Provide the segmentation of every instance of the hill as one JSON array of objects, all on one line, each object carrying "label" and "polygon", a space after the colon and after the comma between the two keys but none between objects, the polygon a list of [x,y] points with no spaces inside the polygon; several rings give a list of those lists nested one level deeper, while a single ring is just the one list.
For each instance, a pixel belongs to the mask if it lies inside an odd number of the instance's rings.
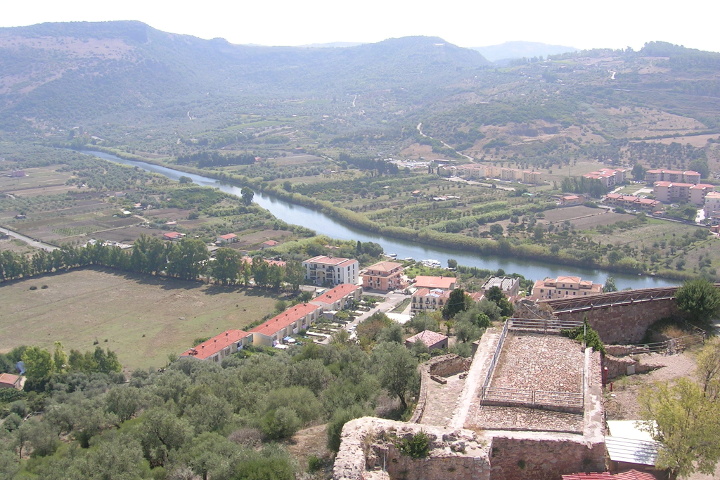
[{"label": "hill", "polygon": [[[348,150],[364,155],[400,155],[415,157],[430,154],[440,157],[515,162],[521,166],[562,164],[584,159],[682,168],[697,160],[708,161],[712,171],[718,167],[720,130],[720,54],[703,52],[661,42],[648,43],[640,52],[601,50],[562,53],[541,61],[534,48],[551,48],[523,42],[506,44],[503,48],[527,52],[522,60],[494,66],[476,50],[458,47],[436,37],[408,37],[340,48],[233,45],[222,39],[207,40],[162,32],[137,21],[93,23],[59,23],[0,29],[0,139],[33,139],[62,145],[94,143],[130,151],[140,151],[162,156],[176,156],[209,149],[251,150],[264,157],[298,149],[334,156]],[[415,129],[422,122],[424,137]]]}]

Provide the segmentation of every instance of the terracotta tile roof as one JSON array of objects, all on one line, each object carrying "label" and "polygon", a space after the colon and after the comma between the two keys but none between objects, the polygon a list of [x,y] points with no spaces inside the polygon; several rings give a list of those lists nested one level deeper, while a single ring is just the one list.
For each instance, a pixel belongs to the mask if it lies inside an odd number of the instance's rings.
[{"label": "terracotta tile roof", "polygon": [[221,351],[225,348],[237,342],[243,338],[247,337],[250,333],[240,330],[228,330],[184,352],[181,356],[187,356],[201,359],[205,359]]},{"label": "terracotta tile roof", "polygon": [[2,384],[14,386],[18,383],[21,378],[20,376],[8,373],[0,373],[0,384]]},{"label": "terracotta tile roof", "polygon": [[314,302],[321,303],[329,305],[334,303],[338,300],[343,298],[349,294],[361,288],[360,286],[352,284],[341,284],[326,292],[312,300],[313,304]]},{"label": "terracotta tile roof", "polygon": [[366,271],[385,272],[391,272],[399,267],[403,267],[401,263],[389,261],[382,261],[367,267]]},{"label": "terracotta tile roof", "polygon": [[339,257],[330,257],[321,255],[309,259],[304,261],[303,263],[311,263],[327,265],[338,266],[343,266],[348,265],[352,263],[357,262],[357,260]]},{"label": "terracotta tile roof", "polygon": [[448,339],[448,337],[437,332],[429,330],[425,330],[417,334],[406,339],[406,342],[413,343],[419,341],[423,343],[429,347],[434,345],[440,342]]},{"label": "terracotta tile roof", "polygon": [[415,280],[415,286],[419,288],[423,287],[433,289],[439,288],[447,290],[452,289],[457,280],[455,277],[435,276],[417,276]]},{"label": "terracotta tile roof", "polygon": [[184,236],[182,233],[176,232],[168,232],[163,234],[163,237],[168,239],[172,239],[181,238]]},{"label": "terracotta tile roof", "polygon": [[237,238],[237,235],[233,233],[229,233],[231,234],[219,235],[221,236],[217,237],[225,240],[229,240],[235,238]]},{"label": "terracotta tile roof", "polygon": [[317,310],[323,310],[321,306],[309,303],[304,303],[293,306],[282,313],[274,317],[262,324],[251,329],[250,332],[255,333],[259,333],[271,337],[282,329],[294,323],[309,314]]}]

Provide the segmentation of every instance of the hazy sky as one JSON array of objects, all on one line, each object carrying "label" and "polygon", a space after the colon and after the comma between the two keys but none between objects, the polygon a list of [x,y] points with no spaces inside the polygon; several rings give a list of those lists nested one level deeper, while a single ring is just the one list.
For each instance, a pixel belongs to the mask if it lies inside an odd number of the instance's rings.
[{"label": "hazy sky", "polygon": [[414,35],[439,36],[452,43],[466,47],[487,46],[515,40],[532,41],[582,48],[641,48],[645,42],[660,40],[703,50],[720,51],[720,33],[716,30],[720,5],[712,0],[659,1],[637,0],[514,0],[441,0],[432,2],[420,0],[304,0],[240,0],[198,0],[191,2],[183,0],[42,0],[5,1],[0,14],[0,27],[20,26],[46,22],[79,21],[138,20],[164,31],[187,34],[207,39],[221,37],[235,44],[300,45],[341,41],[352,42],[376,42],[387,38]]}]

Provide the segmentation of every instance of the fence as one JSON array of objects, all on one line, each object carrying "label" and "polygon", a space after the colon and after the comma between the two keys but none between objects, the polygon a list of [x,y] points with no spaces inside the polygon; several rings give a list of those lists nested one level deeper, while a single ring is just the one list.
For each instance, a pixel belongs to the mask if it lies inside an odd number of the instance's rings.
[{"label": "fence", "polygon": [[502,347],[510,325],[510,321],[506,321],[504,325],[497,344],[496,348],[490,363],[482,389],[484,399],[484,392],[488,387],[490,383],[496,364],[502,350]]},{"label": "fence", "polygon": [[507,320],[506,324],[508,324],[510,329],[515,330],[519,330],[541,332],[545,334],[559,334],[561,330],[568,329],[572,329],[583,325],[583,321],[551,319],[524,319],[512,318]]},{"label": "fence", "polygon": [[704,343],[706,336],[705,332],[703,332],[675,338],[660,342],[632,345],[626,355],[632,355],[646,353],[660,353],[670,355],[682,353],[686,349],[692,346]]},{"label": "fence", "polygon": [[521,390],[509,388],[497,388],[483,387],[482,392],[482,405],[518,406],[534,408],[539,408],[576,413],[582,413],[584,410],[584,397],[583,393],[577,392],[567,392],[536,390]]}]

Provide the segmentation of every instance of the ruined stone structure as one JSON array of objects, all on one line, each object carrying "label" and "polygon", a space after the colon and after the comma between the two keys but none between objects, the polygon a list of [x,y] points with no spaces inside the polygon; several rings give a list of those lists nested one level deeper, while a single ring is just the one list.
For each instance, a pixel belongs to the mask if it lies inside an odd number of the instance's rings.
[{"label": "ruined stone structure", "polygon": [[[358,419],[347,423],[343,429],[341,449],[335,459],[334,480],[386,479],[391,480],[560,480],[562,474],[583,471],[601,471],[605,469],[605,456],[600,355],[589,350],[583,352],[580,345],[562,337],[531,332],[500,332],[490,329],[484,336],[470,365],[462,358],[452,355],[437,358],[421,367],[422,386],[418,406],[410,424],[371,418]],[[559,393],[560,405],[564,402],[563,389],[580,396],[581,408],[574,412],[560,412],[526,399],[536,399],[541,387],[547,389],[544,393]],[[401,449],[402,441],[421,432],[429,437],[429,455],[423,458],[412,458]],[[509,402],[486,405],[484,397],[490,387],[507,396]],[[525,360],[514,361],[523,355],[537,358],[545,376],[523,368]],[[504,387],[514,382],[520,387],[513,389]],[[552,405],[554,396],[545,399]],[[570,360],[557,362],[561,356]]]}]

